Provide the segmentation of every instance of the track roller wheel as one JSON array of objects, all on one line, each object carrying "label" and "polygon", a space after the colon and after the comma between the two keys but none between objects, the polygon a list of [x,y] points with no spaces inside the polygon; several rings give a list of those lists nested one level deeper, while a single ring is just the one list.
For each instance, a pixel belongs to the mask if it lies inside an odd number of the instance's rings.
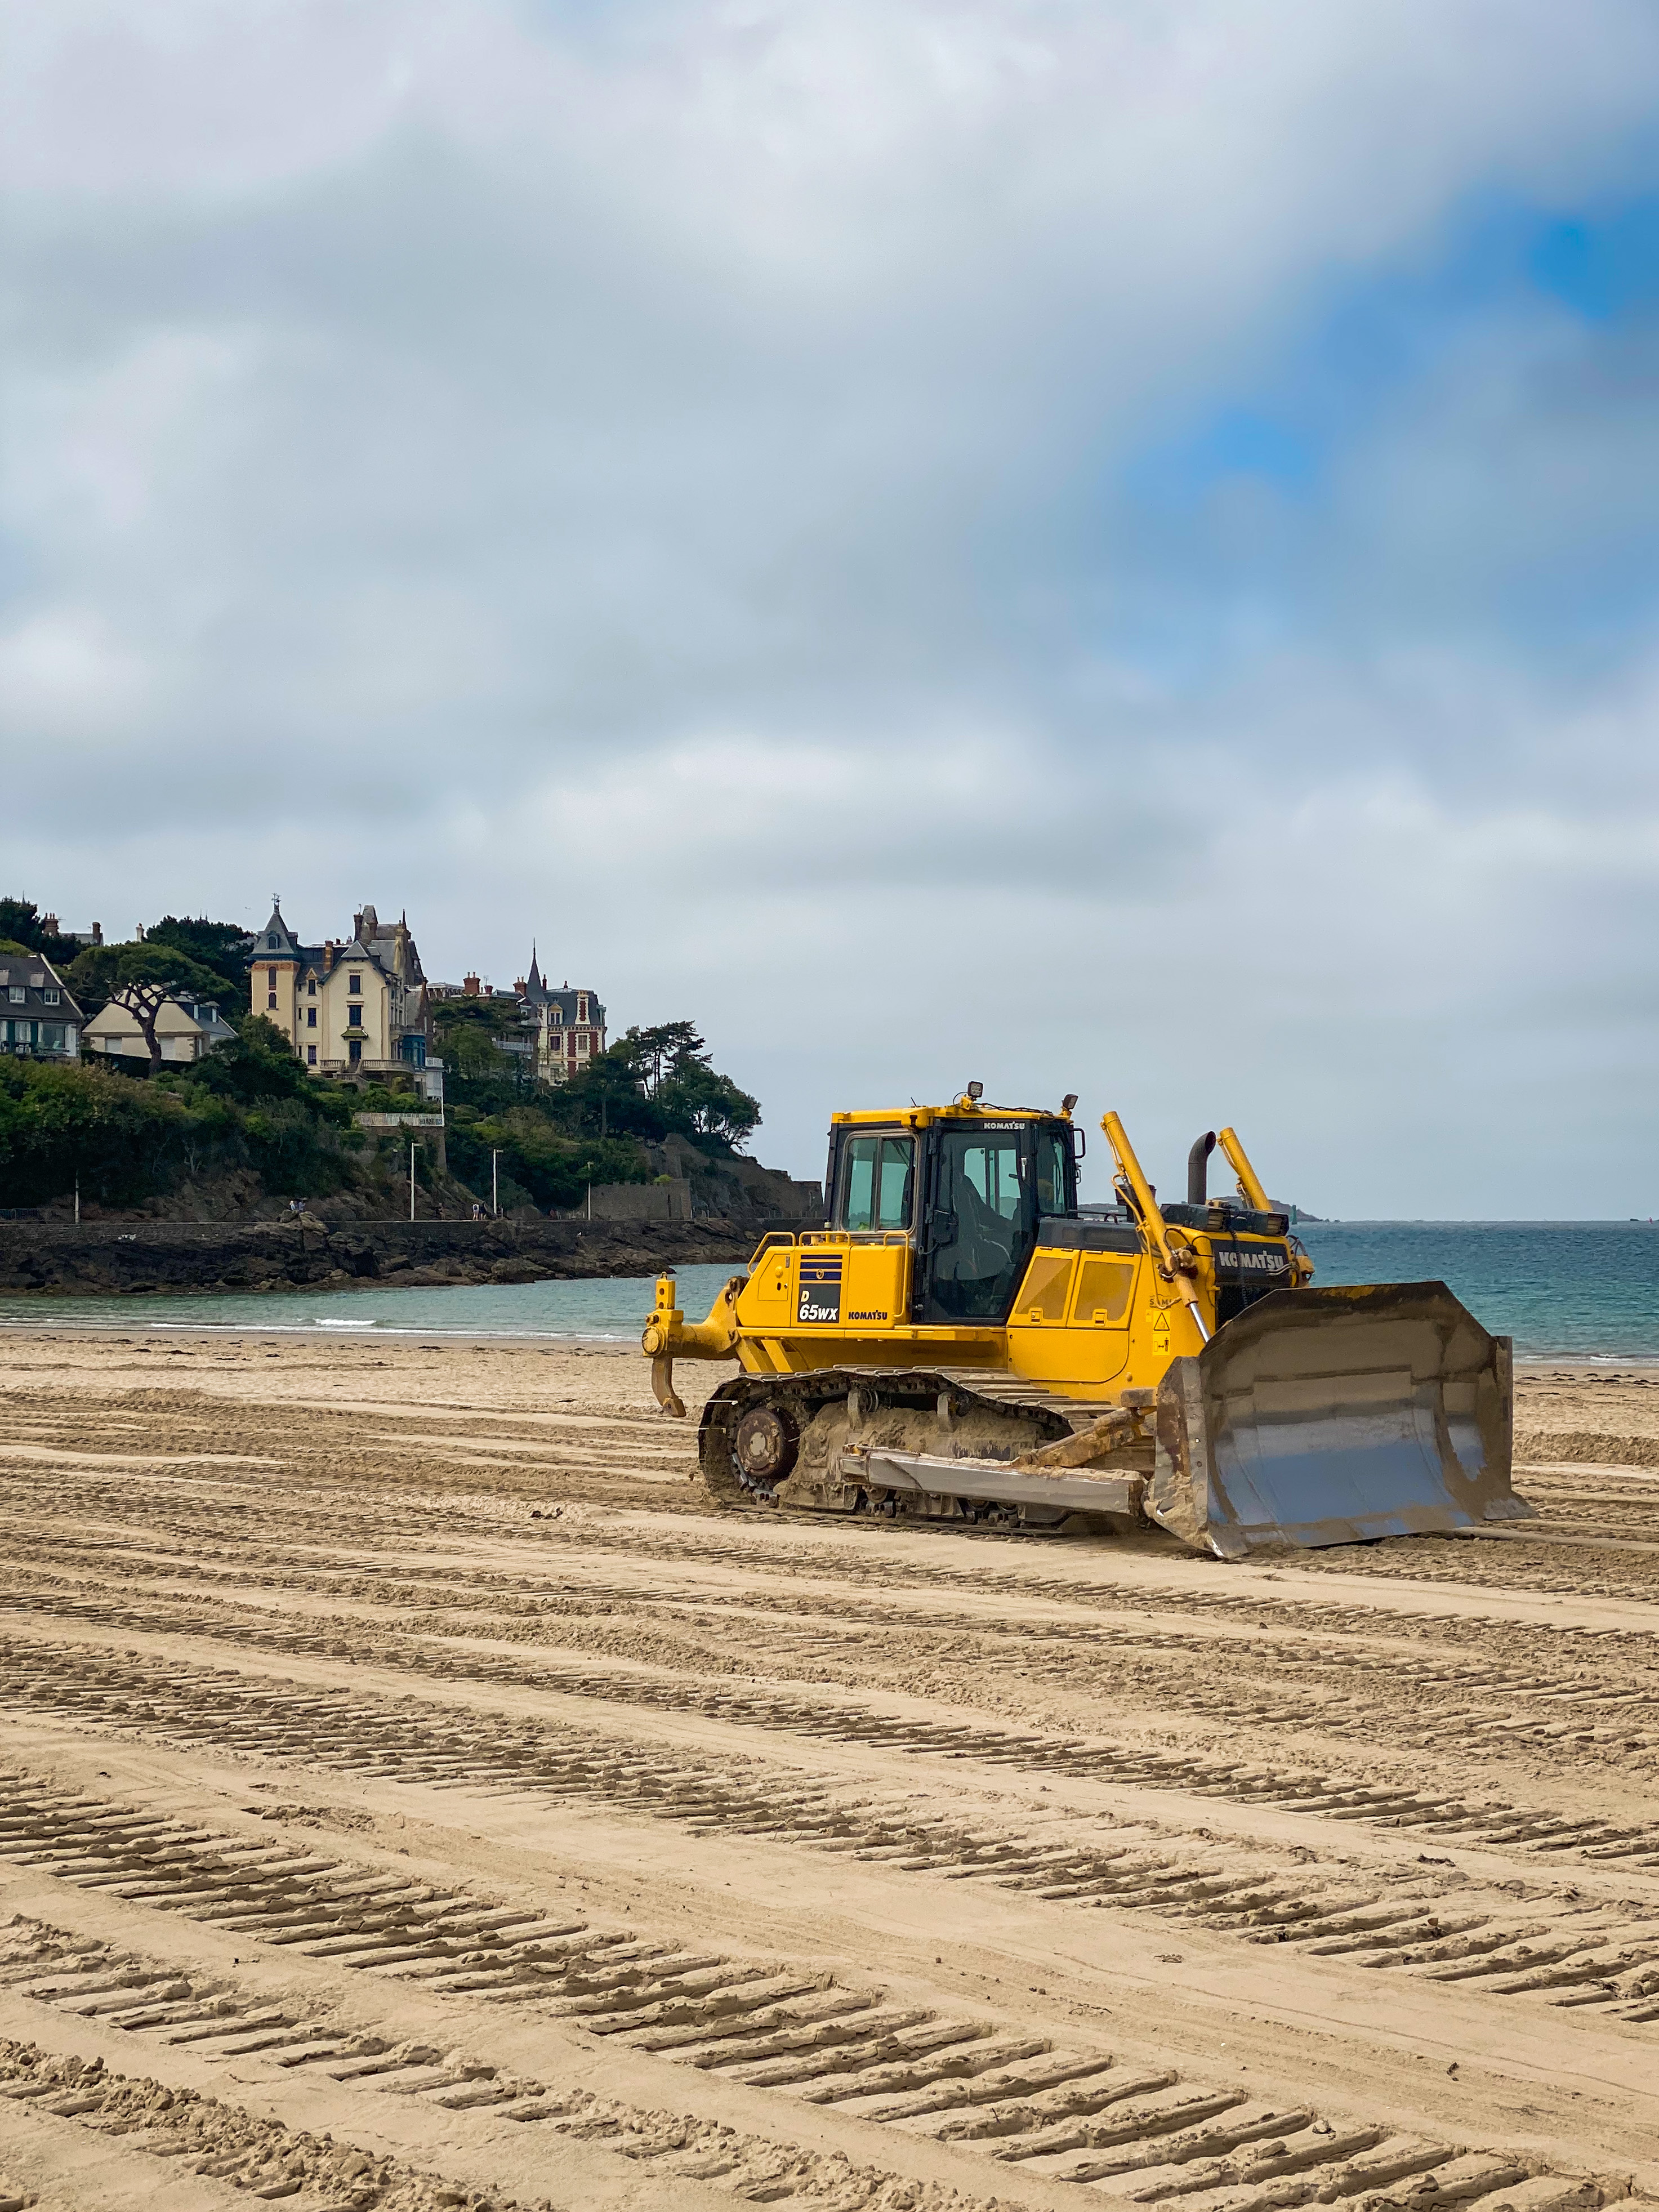
[{"label": "track roller wheel", "polygon": [[795,1462],[799,1435],[792,1408],[774,1400],[751,1406],[738,1420],[732,1443],[732,1455],[740,1479],[755,1490],[769,1492],[788,1475]]}]

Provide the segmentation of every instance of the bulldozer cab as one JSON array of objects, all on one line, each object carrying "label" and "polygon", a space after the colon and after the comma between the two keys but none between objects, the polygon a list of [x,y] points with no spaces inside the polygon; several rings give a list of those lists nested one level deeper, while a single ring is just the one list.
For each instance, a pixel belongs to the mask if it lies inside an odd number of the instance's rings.
[{"label": "bulldozer cab", "polygon": [[827,1186],[833,1195],[830,1226],[853,1234],[905,1232],[915,1243],[909,1318],[918,1325],[1000,1324],[1006,1320],[1046,1218],[1075,1213],[1077,1179],[1073,1125],[1065,1118],[976,1111],[934,1115],[913,1127],[837,1127],[832,1133]]}]

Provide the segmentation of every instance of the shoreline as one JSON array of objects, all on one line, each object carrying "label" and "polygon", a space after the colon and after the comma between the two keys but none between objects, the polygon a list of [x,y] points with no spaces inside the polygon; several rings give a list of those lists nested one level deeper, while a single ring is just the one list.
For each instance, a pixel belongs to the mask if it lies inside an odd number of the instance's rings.
[{"label": "shoreline", "polygon": [[55,1325],[0,1319],[0,1330],[21,1338],[58,1337],[125,1340],[138,1335],[179,1335],[212,1341],[274,1337],[297,1337],[311,1341],[370,1340],[407,1349],[415,1339],[440,1339],[444,1346],[480,1345],[495,1348],[526,1347],[632,1352],[638,1358],[637,1333],[626,1337],[579,1332],[495,1331],[453,1328],[440,1325],[317,1324],[144,1321],[72,1322]]},{"label": "shoreline", "polygon": [[[211,1340],[279,1336],[317,1340],[369,1339],[389,1344],[405,1344],[414,1338],[437,1338],[447,1345],[555,1346],[637,1352],[636,1331],[625,1335],[580,1329],[460,1328],[441,1322],[394,1322],[330,1319],[309,1323],[245,1320],[215,1322],[190,1318],[169,1319],[136,1313],[130,1320],[113,1316],[105,1320],[0,1316],[0,1335],[91,1337],[166,1334]],[[1626,1375],[1641,1381],[1658,1380],[1659,1355],[1581,1352],[1516,1353],[1513,1366],[1533,1382],[1572,1381],[1579,1370],[1611,1382]]]}]

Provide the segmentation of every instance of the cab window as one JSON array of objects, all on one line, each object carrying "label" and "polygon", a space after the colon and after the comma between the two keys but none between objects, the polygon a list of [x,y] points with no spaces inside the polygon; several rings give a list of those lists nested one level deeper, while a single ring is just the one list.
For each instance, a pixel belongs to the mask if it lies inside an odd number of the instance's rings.
[{"label": "cab window", "polygon": [[861,1136],[850,1139],[846,1147],[842,1173],[842,1196],[840,1225],[850,1231],[906,1230],[910,1226],[914,1180],[915,1142],[909,1137]]},{"label": "cab window", "polygon": [[1031,1249],[1034,1228],[1029,1141],[1018,1130],[987,1131],[971,1126],[944,1128],[939,1139],[936,1200],[928,1228],[933,1249],[930,1289],[932,1317],[950,1320],[1000,1319],[1006,1316]]},{"label": "cab window", "polygon": [[971,1188],[985,1208],[1005,1221],[1012,1221],[1019,1212],[1021,1201],[1020,1149],[1017,1137],[996,1140],[969,1141],[957,1147],[957,1172],[962,1183]]},{"label": "cab window", "polygon": [[1068,1136],[1057,1130],[1044,1128],[1038,1131],[1036,1140],[1036,1211],[1040,1216],[1068,1214],[1073,1209],[1070,1197],[1073,1167]]}]

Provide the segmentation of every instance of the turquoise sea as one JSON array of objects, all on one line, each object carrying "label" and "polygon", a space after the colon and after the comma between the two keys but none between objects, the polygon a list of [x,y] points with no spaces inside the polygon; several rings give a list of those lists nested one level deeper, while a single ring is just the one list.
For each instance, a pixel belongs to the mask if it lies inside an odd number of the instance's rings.
[{"label": "turquoise sea", "polygon": [[[1513,1335],[1520,1356],[1659,1361],[1659,1227],[1644,1223],[1345,1223],[1304,1224],[1299,1232],[1324,1284],[1444,1279],[1492,1332]],[[478,1287],[197,1296],[173,1295],[88,1297],[0,1295],[0,1327],[37,1324],[44,1319],[130,1330],[179,1326],[327,1333],[370,1329],[389,1334],[635,1339],[653,1302],[653,1280],[642,1278]],[[700,1317],[732,1269],[719,1265],[680,1269],[680,1304]]]}]

